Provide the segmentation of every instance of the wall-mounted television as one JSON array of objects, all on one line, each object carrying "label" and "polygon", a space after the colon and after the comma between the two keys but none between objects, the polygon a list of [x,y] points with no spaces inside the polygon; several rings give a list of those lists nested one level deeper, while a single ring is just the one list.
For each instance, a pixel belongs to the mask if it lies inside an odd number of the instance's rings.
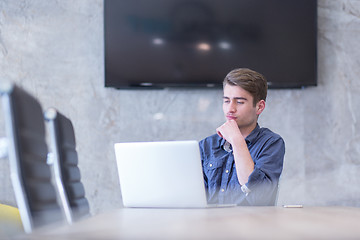
[{"label": "wall-mounted television", "polygon": [[250,68],[264,74],[268,81],[270,88],[295,88],[307,86],[316,86],[317,82],[317,0],[104,0],[105,78],[105,86],[117,88],[156,88],[179,87],[221,87],[225,75],[232,69],[242,67]]}]

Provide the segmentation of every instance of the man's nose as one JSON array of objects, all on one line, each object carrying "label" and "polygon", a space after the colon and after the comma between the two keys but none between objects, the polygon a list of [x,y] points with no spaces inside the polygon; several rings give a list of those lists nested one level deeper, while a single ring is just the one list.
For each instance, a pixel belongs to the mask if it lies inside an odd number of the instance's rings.
[{"label": "man's nose", "polygon": [[236,112],[236,103],[232,101],[229,105],[228,111],[232,113]]}]

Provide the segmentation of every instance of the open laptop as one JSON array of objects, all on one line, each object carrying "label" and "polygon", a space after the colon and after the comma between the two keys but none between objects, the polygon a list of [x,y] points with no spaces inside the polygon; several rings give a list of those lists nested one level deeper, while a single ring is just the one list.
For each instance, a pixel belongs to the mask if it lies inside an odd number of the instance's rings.
[{"label": "open laptop", "polygon": [[197,208],[208,207],[207,202],[198,141],[179,141],[145,142],[117,143],[114,144],[123,201],[124,207],[143,207],[166,208]]}]

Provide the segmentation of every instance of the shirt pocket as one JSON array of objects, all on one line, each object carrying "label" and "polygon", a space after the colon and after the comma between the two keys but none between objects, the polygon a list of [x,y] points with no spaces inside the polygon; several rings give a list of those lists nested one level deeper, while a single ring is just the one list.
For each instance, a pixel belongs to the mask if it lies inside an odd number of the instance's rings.
[{"label": "shirt pocket", "polygon": [[210,185],[218,184],[221,182],[221,178],[223,169],[223,162],[215,161],[208,161],[204,166],[204,171],[207,177],[209,186]]},{"label": "shirt pocket", "polygon": [[212,171],[223,167],[223,162],[215,161],[210,161],[208,162],[207,162],[205,166],[204,166],[207,170]]}]

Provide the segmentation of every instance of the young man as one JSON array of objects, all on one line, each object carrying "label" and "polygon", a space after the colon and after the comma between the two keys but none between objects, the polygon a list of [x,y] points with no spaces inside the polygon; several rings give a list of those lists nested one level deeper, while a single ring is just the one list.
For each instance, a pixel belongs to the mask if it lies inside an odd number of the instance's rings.
[{"label": "young man", "polygon": [[278,188],[278,182],[283,166],[283,160],[285,152],[285,145],[283,139],[278,135],[266,128],[260,128],[257,122],[259,116],[265,108],[265,102],[267,94],[267,82],[263,75],[249,69],[240,68],[232,71],[225,77],[223,84],[223,111],[226,118],[226,122],[215,130],[218,133],[208,137],[200,141],[200,148],[202,160],[206,190],[209,203],[234,203],[240,205],[250,206],[263,205],[274,205]]}]

